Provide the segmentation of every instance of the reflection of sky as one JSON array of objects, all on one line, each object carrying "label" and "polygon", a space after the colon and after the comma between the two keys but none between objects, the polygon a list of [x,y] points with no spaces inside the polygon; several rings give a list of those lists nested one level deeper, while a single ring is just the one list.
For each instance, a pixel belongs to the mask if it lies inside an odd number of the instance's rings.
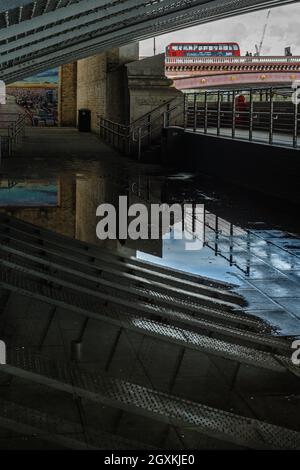
[{"label": "reflection of sky", "polygon": [[186,241],[190,242],[190,239],[186,240],[186,239],[179,240],[169,236],[165,236],[163,240],[163,259],[140,252],[137,253],[137,257],[144,260],[183,271],[200,275],[223,281],[239,284],[239,279],[235,276],[242,273],[236,267],[230,267],[229,262],[219,256],[215,256],[213,250],[207,247],[202,248],[200,247],[194,251],[186,251]]},{"label": "reflection of sky", "polygon": [[5,188],[0,189],[0,206],[22,206],[57,206],[58,200],[58,193],[57,184],[45,184],[47,185],[38,184],[34,185],[30,184],[27,188],[23,183],[21,186],[15,186],[9,189]]}]

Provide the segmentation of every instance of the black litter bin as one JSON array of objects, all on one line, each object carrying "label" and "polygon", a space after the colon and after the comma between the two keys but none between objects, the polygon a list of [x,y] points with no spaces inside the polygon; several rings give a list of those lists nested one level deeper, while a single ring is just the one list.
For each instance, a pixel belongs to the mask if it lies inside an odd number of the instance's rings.
[{"label": "black litter bin", "polygon": [[81,109],[79,110],[78,123],[78,128],[79,132],[90,132],[91,130],[91,111],[88,109]]}]

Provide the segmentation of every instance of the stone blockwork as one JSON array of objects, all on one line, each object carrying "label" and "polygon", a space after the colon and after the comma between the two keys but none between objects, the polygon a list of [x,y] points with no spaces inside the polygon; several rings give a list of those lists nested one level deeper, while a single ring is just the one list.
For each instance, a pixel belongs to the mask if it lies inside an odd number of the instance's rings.
[{"label": "stone blockwork", "polygon": [[58,121],[60,126],[72,127],[76,126],[77,94],[77,62],[71,64],[67,64],[61,67],[60,66],[59,81],[59,98]]},{"label": "stone blockwork", "polygon": [[165,54],[161,54],[156,56],[133,62],[126,65],[127,71],[130,102],[130,117],[132,122],[158,107],[164,103],[182,95],[182,93],[173,87],[173,82],[165,76]]},{"label": "stone blockwork", "polygon": [[100,54],[95,56],[78,61],[77,99],[77,109],[86,108],[91,110],[92,130],[96,130],[97,124],[97,113],[104,115],[106,114],[106,76],[107,72],[106,61],[106,54]]},{"label": "stone blockwork", "polygon": [[97,115],[105,117],[114,121],[123,122],[128,122],[129,118],[129,113],[128,90],[125,63],[138,59],[139,49],[137,44],[114,49],[83,60],[78,61],[77,94],[77,111],[81,108],[87,108],[91,110],[91,122],[93,131],[97,131]]},{"label": "stone blockwork", "polygon": [[61,68],[60,76],[61,80],[60,89],[60,124],[75,126],[79,109],[86,108],[91,111],[91,128],[95,133],[98,129],[98,115],[119,123],[128,124],[144,115],[166,102],[182,94],[172,86],[173,82],[165,76],[165,67],[164,54],[137,61],[139,54],[139,48],[137,43],[118,48],[81,60],[77,64],[70,64]]}]

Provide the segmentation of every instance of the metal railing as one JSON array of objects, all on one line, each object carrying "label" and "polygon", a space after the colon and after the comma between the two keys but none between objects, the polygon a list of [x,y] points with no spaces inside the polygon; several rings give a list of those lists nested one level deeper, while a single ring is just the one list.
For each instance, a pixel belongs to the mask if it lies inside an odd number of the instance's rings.
[{"label": "metal railing", "polygon": [[15,113],[0,113],[0,142],[1,157],[7,157],[11,156],[16,147],[20,142],[23,138],[25,134],[26,116],[27,115]]},{"label": "metal railing", "polygon": [[129,125],[124,125],[98,116],[98,125],[101,138],[102,138],[112,146],[126,155],[135,156],[139,161],[144,152],[154,146],[160,144],[162,129],[174,125],[183,126],[184,96],[179,97],[164,103],[155,109],[134,121]]},{"label": "metal railing", "polygon": [[251,63],[263,64],[278,63],[282,64],[299,63],[300,65],[300,56],[267,56],[263,57],[253,56],[242,56],[240,57],[176,57],[166,57],[165,61],[166,65],[187,64],[246,64]]},{"label": "metal railing", "polygon": [[195,132],[214,135],[287,146],[298,147],[300,130],[299,121],[299,104],[296,105],[298,90],[290,87],[268,87],[266,88],[257,88],[217,90],[205,91],[185,94],[184,121],[184,127]]},{"label": "metal railing", "polygon": [[134,156],[139,160],[144,152],[152,149],[160,144],[163,129],[170,126],[181,126],[190,131],[219,136],[293,147],[298,149],[300,126],[299,104],[295,104],[297,100],[298,90],[291,87],[261,87],[257,88],[246,88],[203,91],[185,94],[165,103],[128,125],[124,125],[98,116],[98,123],[100,135],[105,141],[124,154]]}]

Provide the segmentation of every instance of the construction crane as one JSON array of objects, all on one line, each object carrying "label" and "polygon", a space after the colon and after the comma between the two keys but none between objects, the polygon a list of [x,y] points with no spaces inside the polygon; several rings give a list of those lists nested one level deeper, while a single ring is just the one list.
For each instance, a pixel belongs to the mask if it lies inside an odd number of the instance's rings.
[{"label": "construction crane", "polygon": [[271,13],[271,10],[269,10],[267,14],[266,22],[265,23],[261,40],[258,47],[257,43],[255,46],[256,51],[255,56],[259,56],[258,57],[262,54],[261,53],[265,38],[268,25]]}]

